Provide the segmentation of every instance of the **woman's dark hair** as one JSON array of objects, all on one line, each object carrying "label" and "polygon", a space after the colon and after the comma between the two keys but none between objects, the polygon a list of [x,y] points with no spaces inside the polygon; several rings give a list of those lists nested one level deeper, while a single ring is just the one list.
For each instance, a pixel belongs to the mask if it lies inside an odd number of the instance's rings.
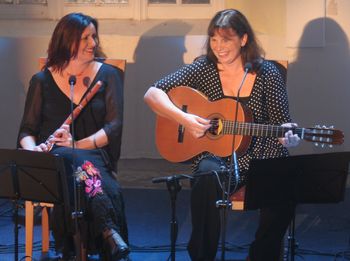
[{"label": "woman's dark hair", "polygon": [[96,48],[96,52],[100,51],[99,45],[98,28],[98,24],[97,20],[87,15],[80,13],[71,13],[61,18],[55,28],[52,36],[50,42],[48,50],[48,58],[45,67],[52,67],[53,70],[61,72],[68,64],[69,60],[77,56],[78,52],[79,45],[83,31],[92,23],[96,30],[96,40],[97,44]]},{"label": "woman's dark hair", "polygon": [[[257,41],[254,33],[248,21],[244,15],[240,12],[234,9],[227,9],[218,12],[213,18],[210,23],[208,27],[208,36],[210,37],[214,36],[215,31],[219,29],[231,29],[241,37],[247,34],[247,41],[245,45],[241,49],[242,64],[246,64],[247,62],[254,63],[261,58],[264,54],[263,50]],[[208,38],[207,45],[207,58],[216,64],[218,61],[212,50],[210,46],[210,41]]]}]

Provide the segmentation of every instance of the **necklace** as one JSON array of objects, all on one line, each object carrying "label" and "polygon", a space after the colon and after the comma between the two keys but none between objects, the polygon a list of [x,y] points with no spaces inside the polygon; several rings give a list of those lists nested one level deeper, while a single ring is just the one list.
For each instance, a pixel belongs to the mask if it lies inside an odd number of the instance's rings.
[{"label": "necklace", "polygon": [[90,65],[90,63],[87,63],[79,73],[73,73],[69,72],[66,68],[65,70],[65,73],[69,76],[73,76],[78,77],[82,75]]}]

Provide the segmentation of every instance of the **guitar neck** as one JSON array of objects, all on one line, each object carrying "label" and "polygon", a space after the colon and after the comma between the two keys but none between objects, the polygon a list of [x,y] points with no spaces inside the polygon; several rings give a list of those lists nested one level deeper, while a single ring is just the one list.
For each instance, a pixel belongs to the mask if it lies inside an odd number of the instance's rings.
[{"label": "guitar neck", "polygon": [[284,135],[287,131],[292,130],[294,134],[298,134],[301,139],[303,139],[305,131],[307,131],[305,128],[287,127],[259,124],[253,123],[239,122],[235,122],[226,120],[222,120],[222,134],[235,134],[249,136],[272,137],[284,137]]}]

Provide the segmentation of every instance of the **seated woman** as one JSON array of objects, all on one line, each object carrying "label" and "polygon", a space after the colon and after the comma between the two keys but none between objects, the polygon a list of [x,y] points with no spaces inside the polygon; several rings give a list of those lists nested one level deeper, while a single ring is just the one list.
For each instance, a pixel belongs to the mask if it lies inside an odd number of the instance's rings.
[{"label": "seated woman", "polygon": [[[72,211],[75,202],[82,197],[81,203],[83,212],[82,222],[78,222],[83,242],[79,241],[89,253],[100,253],[101,260],[119,260],[128,256],[128,235],[124,209],[124,203],[120,188],[114,174],[115,164],[119,158],[121,141],[123,117],[123,83],[122,76],[119,70],[111,66],[96,61],[94,57],[100,54],[99,44],[98,23],[94,18],[80,13],[72,13],[63,17],[58,23],[53,33],[48,49],[48,58],[43,70],[34,75],[30,82],[18,138],[18,146],[24,149],[42,152],[49,152],[61,155],[65,161],[69,193]],[[53,212],[52,228],[56,249],[62,251],[64,260],[69,259],[74,253],[74,242],[77,246],[75,234],[76,229],[75,222],[70,219],[65,223],[63,206],[55,206]],[[87,104],[76,118],[73,125],[62,124],[71,112],[71,106],[76,107],[98,81],[102,81],[102,86]],[[74,178],[81,186],[80,195],[74,198]],[[76,80],[72,95],[69,78],[74,75]]]},{"label": "seated woman", "polygon": [[[208,26],[208,40],[206,46],[207,53],[190,64],[183,67],[159,80],[150,87],[146,93],[144,98],[146,102],[156,114],[179,123],[195,139],[200,139],[212,125],[210,120],[178,108],[167,95],[169,91],[180,86],[188,86],[201,92],[211,101],[218,101],[228,97],[239,101],[251,111],[255,123],[271,125],[282,125],[286,127],[296,126],[291,120],[285,82],[275,65],[263,59],[263,51],[257,41],[253,30],[245,16],[236,9],[226,9],[215,14]],[[198,178],[192,183],[191,202],[192,231],[188,246],[189,255],[193,261],[210,261],[215,260],[218,247],[221,227],[220,210],[216,206],[216,202],[222,198],[223,192],[227,192],[222,186],[222,180],[228,181],[229,177],[228,173],[220,179],[215,176],[209,176]],[[237,157],[238,164],[233,166],[230,155],[221,157],[205,151],[193,159],[193,171],[198,172],[206,172],[216,170],[227,170],[238,167],[239,171],[231,181],[230,193],[234,192],[246,183],[250,163],[252,159],[280,158],[288,156],[287,147],[297,146],[300,140],[298,136],[291,131],[286,131],[284,138],[270,137],[253,137],[245,153]],[[294,212],[293,206],[287,205],[280,205],[270,208],[265,207],[261,209],[258,229],[254,241],[250,247],[248,260],[255,261],[275,261],[280,260],[281,242]],[[256,64],[251,72],[245,68],[247,64]],[[241,80],[246,77],[244,84]]]}]

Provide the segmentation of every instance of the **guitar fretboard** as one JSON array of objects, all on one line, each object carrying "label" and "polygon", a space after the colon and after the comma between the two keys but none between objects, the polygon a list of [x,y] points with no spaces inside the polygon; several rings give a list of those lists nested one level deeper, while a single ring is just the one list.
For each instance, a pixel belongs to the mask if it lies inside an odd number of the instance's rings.
[{"label": "guitar fretboard", "polygon": [[223,125],[222,134],[236,134],[250,136],[273,137],[284,137],[284,135],[287,131],[292,130],[294,134],[298,134],[301,139],[304,135],[305,130],[304,128],[288,127],[277,126],[260,124],[253,123],[235,122],[226,120],[222,120]]}]

